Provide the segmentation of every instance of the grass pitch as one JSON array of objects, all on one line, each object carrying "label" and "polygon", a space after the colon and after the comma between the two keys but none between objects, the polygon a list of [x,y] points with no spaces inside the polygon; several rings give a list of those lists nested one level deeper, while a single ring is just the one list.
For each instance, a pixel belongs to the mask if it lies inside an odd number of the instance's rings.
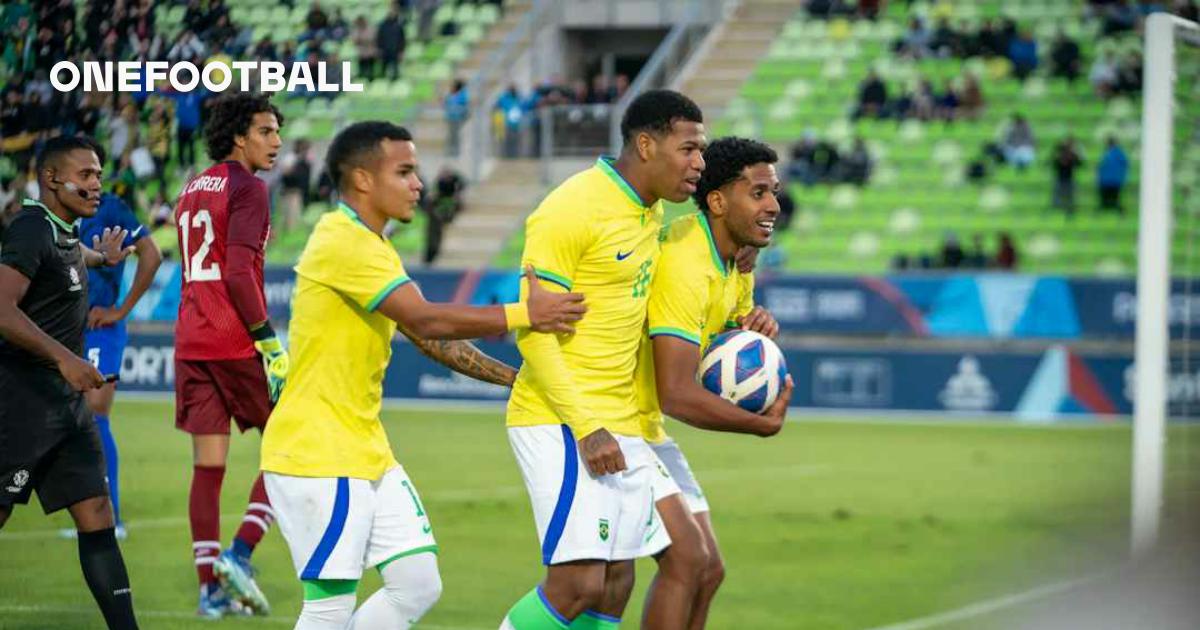
[{"label": "grass pitch", "polygon": [[[708,494],[729,577],[714,604],[709,628],[789,629],[794,628],[864,629],[895,623],[1111,566],[1125,554],[1128,505],[1130,433],[1127,425],[1043,428],[993,423],[827,422],[795,422],[771,440],[696,431],[679,424],[671,426]],[[529,505],[504,432],[502,412],[396,408],[383,414],[396,453],[420,490],[440,544],[445,595],[419,627],[431,629],[490,630],[497,627],[508,606],[539,580],[543,573]],[[121,456],[123,508],[131,536],[122,544],[143,628],[212,628],[214,623],[192,619],[197,593],[186,514],[191,462],[189,439],[174,429],[171,404],[120,400],[112,416]],[[18,508],[0,535],[0,629],[66,629],[103,627],[78,569],[75,543],[57,538],[55,529],[70,525],[65,512],[48,519],[35,504]],[[280,534],[272,530],[254,556],[261,586],[274,606],[271,618],[215,621],[228,628],[290,627],[299,609],[301,592]],[[222,498],[222,537],[226,544],[240,521],[258,458],[257,434],[235,435]],[[642,561],[625,627],[635,627],[654,562]],[[370,571],[360,585],[360,602],[378,586],[378,576]]]}]

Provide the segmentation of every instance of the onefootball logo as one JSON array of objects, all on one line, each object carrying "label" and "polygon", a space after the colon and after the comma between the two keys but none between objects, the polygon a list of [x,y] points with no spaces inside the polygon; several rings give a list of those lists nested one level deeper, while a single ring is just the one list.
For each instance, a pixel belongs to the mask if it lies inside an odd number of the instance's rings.
[{"label": "onefootball logo", "polygon": [[310,92],[362,92],[363,84],[354,82],[351,76],[353,62],[341,61],[341,83],[330,83],[326,62],[315,63],[299,62],[291,64],[290,68],[282,62],[212,61],[199,68],[192,62],[169,63],[164,61],[136,62],[87,61],[80,66],[70,61],[60,61],[53,66],[50,73],[52,87],[61,92],[75,91],[81,86],[86,91],[113,92],[134,92],[153,91],[156,84],[167,81],[177,92],[190,92],[202,83],[209,92],[222,92],[232,85],[237,70],[241,92],[252,91],[251,78],[258,77],[257,92],[296,91],[301,88]]}]

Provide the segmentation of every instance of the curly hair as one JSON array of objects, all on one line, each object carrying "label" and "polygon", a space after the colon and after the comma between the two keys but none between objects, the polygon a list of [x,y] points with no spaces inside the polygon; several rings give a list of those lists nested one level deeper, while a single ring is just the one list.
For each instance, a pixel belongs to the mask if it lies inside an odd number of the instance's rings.
[{"label": "curly hair", "polygon": [[659,135],[668,134],[675,120],[703,123],[703,115],[698,105],[688,97],[678,92],[662,89],[645,91],[635,98],[626,111],[621,122],[621,131],[623,142],[628,144],[638,132],[646,131]]},{"label": "curly hair", "polygon": [[774,164],[778,161],[778,155],[770,146],[758,141],[737,137],[726,137],[715,140],[707,147],[703,155],[706,165],[698,183],[693,198],[701,210],[708,211],[707,195],[740,178],[745,168],[759,163]]},{"label": "curly hair", "polygon": [[205,130],[206,153],[214,161],[226,159],[232,152],[235,146],[234,138],[240,135],[244,136],[249,133],[254,115],[260,113],[273,113],[278,124],[282,129],[284,117],[271,101],[268,95],[249,93],[235,93],[218,98],[212,105],[208,123]]}]

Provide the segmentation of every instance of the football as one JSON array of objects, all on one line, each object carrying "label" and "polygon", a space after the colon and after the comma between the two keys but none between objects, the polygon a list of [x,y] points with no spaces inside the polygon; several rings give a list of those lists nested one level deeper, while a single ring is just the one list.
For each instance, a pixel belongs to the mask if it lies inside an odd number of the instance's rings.
[{"label": "football", "polygon": [[697,377],[706,389],[754,413],[762,413],[774,403],[779,394],[787,375],[786,361],[778,346],[770,339],[756,332],[736,330],[718,335],[709,346],[701,362]]}]

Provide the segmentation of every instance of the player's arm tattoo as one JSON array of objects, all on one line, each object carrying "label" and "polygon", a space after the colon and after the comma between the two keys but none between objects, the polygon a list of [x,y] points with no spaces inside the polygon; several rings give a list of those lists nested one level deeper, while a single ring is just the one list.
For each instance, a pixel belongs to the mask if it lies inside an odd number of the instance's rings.
[{"label": "player's arm tattoo", "polygon": [[422,354],[462,374],[478,380],[504,386],[511,387],[515,381],[517,373],[516,369],[482,352],[470,342],[462,340],[428,340],[415,336],[401,326],[398,328]]}]

